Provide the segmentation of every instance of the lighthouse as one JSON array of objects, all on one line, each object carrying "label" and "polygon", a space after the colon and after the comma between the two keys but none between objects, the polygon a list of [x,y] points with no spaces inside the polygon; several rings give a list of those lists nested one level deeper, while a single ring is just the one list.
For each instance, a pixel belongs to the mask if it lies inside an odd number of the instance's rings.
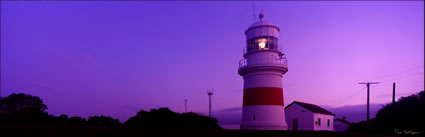
[{"label": "lighthouse", "polygon": [[282,77],[288,70],[287,63],[281,48],[278,45],[278,34],[280,30],[276,25],[264,20],[264,15],[262,12],[259,16],[260,20],[251,25],[245,32],[246,38],[246,49],[244,47],[243,58],[239,63],[238,73],[244,78],[243,93],[243,101],[242,120],[240,126],[241,129],[265,130],[287,130],[287,126],[285,118],[282,82]]}]

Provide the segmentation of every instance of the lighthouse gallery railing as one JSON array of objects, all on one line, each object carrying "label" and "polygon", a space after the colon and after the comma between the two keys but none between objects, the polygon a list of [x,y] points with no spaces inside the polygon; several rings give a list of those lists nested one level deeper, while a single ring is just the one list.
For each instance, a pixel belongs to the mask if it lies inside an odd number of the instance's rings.
[{"label": "lighthouse gallery railing", "polygon": [[266,57],[254,59],[255,60],[249,60],[249,63],[247,59],[241,59],[239,62],[239,68],[244,67],[248,65],[253,65],[270,64],[281,64],[287,66],[287,61],[286,57],[267,56]]}]

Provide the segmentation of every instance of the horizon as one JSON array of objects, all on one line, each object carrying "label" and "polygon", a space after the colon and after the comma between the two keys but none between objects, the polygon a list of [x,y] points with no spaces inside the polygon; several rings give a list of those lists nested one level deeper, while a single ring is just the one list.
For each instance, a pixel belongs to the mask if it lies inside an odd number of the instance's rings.
[{"label": "horizon", "polygon": [[[153,108],[166,107],[176,112],[184,112],[184,99],[188,99],[188,110],[202,114],[208,114],[208,103],[207,88],[213,88],[213,112],[242,106],[243,78],[237,74],[238,62],[242,57],[242,51],[245,44],[244,31],[253,23],[252,2],[67,2],[23,2],[1,1],[1,97],[14,93],[26,93],[40,97],[49,108],[48,112],[55,115],[63,114],[85,117],[96,115],[111,116],[123,120],[135,115],[140,109],[149,110]],[[384,104],[392,101],[392,83],[396,82],[396,99],[420,92],[424,89],[424,1],[378,1],[335,2],[329,1],[313,2],[275,1],[273,2],[255,2],[255,14],[258,15],[260,9],[264,9],[265,19],[280,27],[279,46],[283,47],[285,55],[288,59],[289,72],[283,76],[283,89],[285,106],[295,100],[315,104],[325,108],[339,108],[350,106],[363,105],[366,101],[365,85],[357,84],[361,82],[376,81],[382,83],[371,86],[371,104]]]}]

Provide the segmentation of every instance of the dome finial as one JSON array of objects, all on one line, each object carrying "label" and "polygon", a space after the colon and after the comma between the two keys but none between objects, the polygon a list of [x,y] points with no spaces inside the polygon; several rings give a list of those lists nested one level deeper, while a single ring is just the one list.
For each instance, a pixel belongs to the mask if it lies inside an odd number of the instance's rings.
[{"label": "dome finial", "polygon": [[263,9],[261,9],[261,13],[259,15],[260,20],[263,21],[264,19]]}]

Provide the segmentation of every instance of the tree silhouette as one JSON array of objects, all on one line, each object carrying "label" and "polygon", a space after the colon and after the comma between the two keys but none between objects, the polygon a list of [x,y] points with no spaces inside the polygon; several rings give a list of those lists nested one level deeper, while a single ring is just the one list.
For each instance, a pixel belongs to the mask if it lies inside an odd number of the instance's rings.
[{"label": "tree silhouette", "polygon": [[[92,116],[87,119],[76,116],[70,118],[66,115],[61,115],[57,117],[53,115],[49,115],[46,111],[47,107],[39,97],[30,95],[28,94],[21,93],[17,94],[12,94],[4,98],[0,98],[0,124],[10,124],[8,123],[17,124],[40,124],[61,125],[84,126],[118,126],[122,124],[118,120],[111,117],[103,116]],[[134,126],[154,128],[212,128],[221,129],[216,119],[194,113],[184,113],[182,114],[174,112],[167,108],[161,108],[157,109],[151,109],[149,112],[141,110],[134,116],[129,119],[125,122],[124,126]]]},{"label": "tree silhouette", "polygon": [[138,126],[146,127],[169,128],[222,128],[216,123],[218,123],[216,119],[194,113],[186,113],[180,114],[172,111],[167,108],[160,108],[158,109],[151,109],[150,112],[144,111],[145,110],[141,110],[136,114],[137,115],[132,117],[128,120],[125,123],[126,126]]},{"label": "tree silhouette", "polygon": [[86,125],[87,121],[83,118],[75,116],[70,118],[69,118],[66,123],[68,124],[66,125],[81,126]]},{"label": "tree silhouette", "polygon": [[64,125],[64,123],[65,125],[68,120],[68,115],[63,114],[61,115],[60,116],[56,118],[56,123]]},{"label": "tree silhouette", "polygon": [[187,113],[183,113],[181,116],[181,120],[179,121],[180,125],[180,126],[190,128],[196,127],[201,128],[222,128],[217,124],[218,122],[216,119],[208,117],[208,116],[199,115],[195,113],[191,112]]},{"label": "tree silhouette", "polygon": [[414,94],[407,97],[403,97],[393,104],[388,104],[378,111],[375,118],[371,119],[369,123],[370,125],[368,129],[366,126],[366,122],[364,121],[357,123],[352,124],[349,128],[349,131],[359,131],[366,132],[364,131],[373,132],[388,134],[394,134],[395,130],[402,131],[411,131],[418,132],[424,134],[425,132],[425,126],[422,125],[425,123],[425,94],[423,90],[417,94]]},{"label": "tree silhouette", "polygon": [[422,125],[425,123],[425,100],[424,91],[422,91],[417,94],[414,94],[407,97],[403,97],[399,99],[396,103],[392,104],[388,104],[378,111],[376,115],[375,121],[373,127],[380,132],[394,132],[395,129],[402,130],[406,130],[419,131],[423,133],[425,132],[425,126]]},{"label": "tree silhouette", "polygon": [[16,112],[24,109],[27,110],[38,110],[42,112],[46,112],[44,111],[48,108],[47,107],[39,97],[30,95],[28,94],[21,93],[17,94],[14,93],[5,98],[2,98],[0,101],[1,105],[0,106],[0,113],[12,114]]},{"label": "tree silhouette", "polygon": [[21,93],[17,94],[12,94],[5,98],[1,98],[0,103],[0,113],[1,118],[0,119],[0,123],[25,123],[29,124],[42,123],[47,123],[49,118],[49,115],[44,111],[48,108],[47,107],[39,97],[30,95],[28,94]]},{"label": "tree silhouette", "polygon": [[95,116],[89,117],[87,123],[88,125],[105,126],[115,126],[120,125],[120,123],[118,119],[114,119],[111,117],[103,116],[103,115],[101,116]]}]

